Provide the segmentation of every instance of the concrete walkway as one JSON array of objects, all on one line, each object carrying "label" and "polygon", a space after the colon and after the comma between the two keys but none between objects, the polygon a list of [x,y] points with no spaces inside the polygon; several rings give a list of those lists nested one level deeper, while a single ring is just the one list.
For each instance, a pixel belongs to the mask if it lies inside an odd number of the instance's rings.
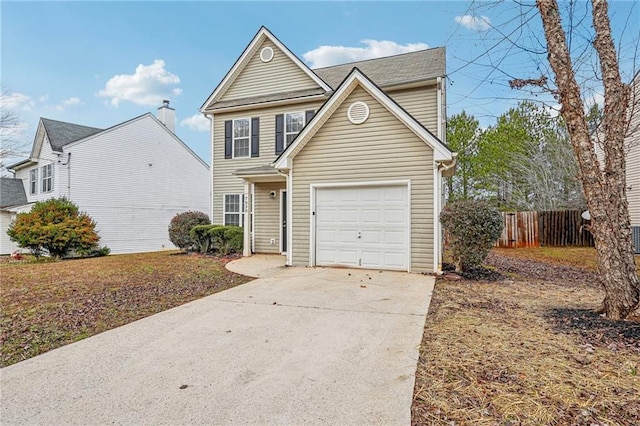
[{"label": "concrete walkway", "polygon": [[230,269],[262,274],[262,278],[95,336],[0,370],[0,424],[172,424],[249,424],[408,425],[418,350],[434,281],[432,277],[403,273],[340,269],[282,267],[275,256],[264,260],[257,256],[230,264]]}]

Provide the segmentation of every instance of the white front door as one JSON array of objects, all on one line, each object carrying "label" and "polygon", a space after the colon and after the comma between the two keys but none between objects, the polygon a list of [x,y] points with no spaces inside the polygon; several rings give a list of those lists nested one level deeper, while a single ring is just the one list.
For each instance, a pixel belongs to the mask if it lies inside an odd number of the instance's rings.
[{"label": "white front door", "polygon": [[406,185],[378,186],[323,188],[316,189],[316,207],[315,264],[321,266],[340,266],[396,270],[407,270],[409,262],[409,222],[408,189]]}]

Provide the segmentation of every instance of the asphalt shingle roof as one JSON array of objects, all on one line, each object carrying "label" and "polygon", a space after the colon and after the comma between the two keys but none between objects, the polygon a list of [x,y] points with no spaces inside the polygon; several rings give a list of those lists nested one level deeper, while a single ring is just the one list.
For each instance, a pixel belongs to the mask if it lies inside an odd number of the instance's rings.
[{"label": "asphalt shingle roof", "polygon": [[100,132],[104,129],[95,128],[43,118],[40,118],[43,124],[49,139],[49,141],[54,151],[62,151],[62,147],[68,144]]},{"label": "asphalt shingle roof", "polygon": [[0,208],[2,208],[27,204],[27,198],[22,180],[19,179],[2,177],[0,180]]},{"label": "asphalt shingle roof", "polygon": [[378,86],[385,86],[395,84],[399,84],[445,76],[445,47],[438,47],[429,49],[386,57],[344,64],[328,67],[313,69],[315,73],[335,90],[355,66]]}]

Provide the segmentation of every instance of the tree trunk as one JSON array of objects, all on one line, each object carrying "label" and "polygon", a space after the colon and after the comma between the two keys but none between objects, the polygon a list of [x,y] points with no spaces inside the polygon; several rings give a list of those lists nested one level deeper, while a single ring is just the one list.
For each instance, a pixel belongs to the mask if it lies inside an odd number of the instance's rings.
[{"label": "tree trunk", "polygon": [[592,0],[593,10],[593,20],[596,36],[594,45],[600,59],[602,76],[605,90],[604,116],[599,131],[604,137],[604,166],[601,170],[590,135],[579,86],[576,81],[556,0],[536,0],[541,16],[547,44],[549,62],[554,72],[561,105],[561,113],[566,122],[575,155],[578,161],[583,189],[592,220],[592,231],[596,247],[599,273],[605,292],[603,311],[609,319],[622,319],[633,313],[640,314],[640,285],[636,271],[626,193],[626,180],[624,142],[624,133],[630,89],[621,82],[616,53],[611,36],[607,3],[603,0]]}]

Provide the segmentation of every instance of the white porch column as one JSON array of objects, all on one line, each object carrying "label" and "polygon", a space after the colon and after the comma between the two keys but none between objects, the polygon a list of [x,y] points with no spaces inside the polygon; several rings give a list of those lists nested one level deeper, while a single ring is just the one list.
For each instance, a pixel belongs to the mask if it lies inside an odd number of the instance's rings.
[{"label": "white porch column", "polygon": [[250,184],[247,180],[244,183],[244,224],[243,222],[244,232],[243,256],[251,256],[251,229],[252,203],[250,199]]}]

